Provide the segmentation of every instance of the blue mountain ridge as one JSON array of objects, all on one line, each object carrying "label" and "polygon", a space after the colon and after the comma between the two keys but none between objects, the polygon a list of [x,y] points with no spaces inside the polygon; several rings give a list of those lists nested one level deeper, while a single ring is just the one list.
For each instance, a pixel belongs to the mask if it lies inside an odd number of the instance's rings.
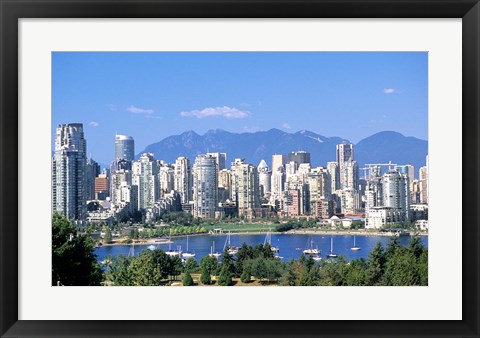
[{"label": "blue mountain ridge", "polygon": [[[186,156],[193,162],[196,155],[208,152],[225,152],[227,156],[227,167],[236,158],[243,158],[249,163],[257,165],[263,158],[270,167],[272,154],[287,154],[291,152],[303,150],[311,153],[312,166],[325,166],[328,161],[336,161],[336,145],[349,140],[339,137],[326,137],[307,130],[290,133],[276,129],[247,133],[234,133],[219,129],[207,131],[203,136],[192,131],[188,131],[178,135],[169,136],[158,142],[148,145],[137,157],[142,153],[147,152],[153,153],[156,158],[172,163],[180,156]],[[415,176],[418,176],[418,169],[425,164],[425,160],[428,150],[428,142],[414,137],[407,137],[397,132],[391,131],[383,131],[368,137],[355,144],[354,151],[354,158],[362,169],[366,163],[383,163],[412,164],[415,168]]]}]

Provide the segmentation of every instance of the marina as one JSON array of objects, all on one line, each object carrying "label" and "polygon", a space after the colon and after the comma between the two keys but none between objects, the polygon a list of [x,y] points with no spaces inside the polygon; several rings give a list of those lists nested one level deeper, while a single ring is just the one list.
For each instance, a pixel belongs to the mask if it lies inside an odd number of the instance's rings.
[{"label": "marina", "polygon": [[[183,237],[172,237],[170,243],[160,242],[154,247],[163,250],[170,255],[181,255],[181,248],[187,248],[187,252],[196,254],[185,258],[194,257],[198,263],[204,257],[210,255],[218,257],[223,253],[216,251],[229,245],[239,249],[244,242],[248,245],[253,246],[260,244],[269,243],[274,248],[276,254],[284,261],[288,261],[292,259],[299,259],[302,254],[310,252],[317,258],[328,258],[327,255],[345,256],[347,260],[363,258],[367,259],[370,253],[379,240],[386,247],[391,238],[386,236],[370,236],[307,234],[278,234],[274,233],[262,234],[228,234],[222,235],[206,235]],[[132,256],[132,244],[103,246],[96,249],[97,258],[100,262],[104,260],[110,255],[114,256],[119,255]],[[134,253],[136,257],[141,251],[152,249],[151,244],[140,244],[136,243]],[[402,236],[397,238],[401,245],[407,246],[410,241],[411,237],[407,236]],[[424,235],[421,239],[424,246],[428,248],[428,237]]]}]

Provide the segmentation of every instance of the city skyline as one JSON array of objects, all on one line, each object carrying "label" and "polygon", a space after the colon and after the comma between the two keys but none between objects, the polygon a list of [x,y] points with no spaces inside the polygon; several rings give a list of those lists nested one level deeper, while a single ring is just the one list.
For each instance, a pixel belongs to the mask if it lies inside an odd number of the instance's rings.
[{"label": "city skyline", "polygon": [[208,130],[218,128],[238,133],[275,128],[290,132],[306,129],[328,137],[335,136],[346,138],[355,143],[363,138],[384,130],[392,130],[422,139],[427,139],[427,53],[53,53],[52,62],[52,126],[73,121],[83,123],[86,138],[96,146],[87,148],[87,154],[102,164],[109,164],[113,157],[111,141],[117,133],[135,137],[136,154],[140,153],[147,145],[188,130],[203,134]]}]

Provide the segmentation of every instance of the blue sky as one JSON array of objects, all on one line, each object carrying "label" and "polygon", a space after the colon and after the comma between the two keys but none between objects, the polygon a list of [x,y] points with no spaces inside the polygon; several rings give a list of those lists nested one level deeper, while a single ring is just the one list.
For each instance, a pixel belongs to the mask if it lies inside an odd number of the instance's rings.
[{"label": "blue sky", "polygon": [[427,140],[428,82],[428,54],[423,52],[360,52],[354,53],[286,52],[106,52],[54,52],[52,56],[52,141],[57,123],[84,122],[88,154],[101,163],[108,163],[113,159],[115,133],[134,136],[137,154],[147,146],[168,136],[192,130],[202,134],[209,130],[218,128],[234,132],[250,132],[275,128],[290,132],[306,129],[328,137],[337,135],[355,143],[379,131],[390,130]]}]

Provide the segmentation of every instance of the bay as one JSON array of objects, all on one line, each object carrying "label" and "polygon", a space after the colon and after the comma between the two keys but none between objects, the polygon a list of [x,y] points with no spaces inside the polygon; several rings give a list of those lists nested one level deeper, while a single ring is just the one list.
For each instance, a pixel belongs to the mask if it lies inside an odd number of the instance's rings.
[{"label": "bay", "polygon": [[[389,243],[391,237],[381,236],[355,236],[355,244],[362,249],[357,251],[352,251],[354,239],[354,235],[298,234],[283,234],[271,233],[271,245],[280,248],[279,254],[284,262],[293,259],[298,260],[303,251],[311,246],[320,249],[322,258],[326,258],[326,255],[330,253],[331,243],[333,237],[333,250],[335,254],[344,256],[349,260],[363,258],[367,259],[374,246],[380,241],[384,247]],[[227,239],[227,234],[222,235],[200,235],[188,237],[188,251],[196,254],[195,258],[199,263],[201,258],[210,254],[213,245],[215,245],[215,251],[222,253]],[[265,234],[231,234],[230,245],[240,247],[244,241],[247,245],[254,246],[264,243],[266,236]],[[131,245],[113,245],[111,246],[103,246],[95,250],[98,261],[102,261],[109,255],[115,256],[120,255],[127,256],[131,248]],[[181,248],[182,252],[187,250],[187,237],[174,237],[171,244],[164,243],[154,244],[155,247],[166,251],[170,249],[175,250]],[[137,256],[142,250],[147,250],[151,244],[135,244],[135,255]],[[398,237],[400,244],[406,246],[410,243],[411,237],[407,236],[403,237]],[[424,236],[420,238],[424,246],[428,248],[428,237]]]}]

